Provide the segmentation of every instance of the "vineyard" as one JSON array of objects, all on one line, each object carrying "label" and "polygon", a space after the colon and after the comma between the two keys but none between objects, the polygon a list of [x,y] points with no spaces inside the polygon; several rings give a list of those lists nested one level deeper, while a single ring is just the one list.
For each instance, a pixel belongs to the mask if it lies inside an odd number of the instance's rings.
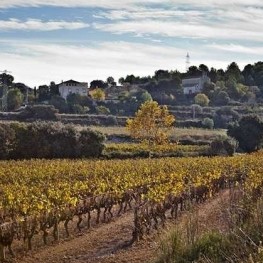
[{"label": "vineyard", "polygon": [[145,151],[150,150],[155,153],[168,153],[177,151],[182,153],[186,152],[195,153],[204,152],[208,150],[208,146],[206,145],[200,145],[202,146],[196,145],[187,145],[173,144],[155,145],[150,148],[147,144],[135,143],[123,143],[119,144],[113,143],[109,143],[107,144],[106,145],[106,151],[119,151],[128,152]]},{"label": "vineyard", "polygon": [[64,225],[66,235],[70,235],[69,222],[73,220],[76,224],[76,228],[81,231],[85,217],[87,227],[92,227],[91,221],[92,217],[96,224],[103,222],[108,222],[114,217],[125,213],[127,209],[132,209],[134,216],[134,222],[133,233],[131,237],[131,243],[141,239],[146,235],[164,224],[168,213],[171,217],[176,218],[180,210],[187,210],[191,204],[203,202],[223,189],[228,188],[233,188],[240,185],[255,198],[261,194],[260,190],[263,183],[262,170],[263,152],[254,154],[231,157],[225,157],[205,158],[207,157],[177,159],[173,158],[126,160],[79,160],[75,161],[67,160],[38,160],[1,162],[0,169],[0,181],[1,185],[0,194],[0,261],[4,260],[6,246],[13,256],[12,244],[18,239],[22,239],[27,245],[27,249],[31,250],[34,244],[34,237],[40,233],[44,244],[48,243],[49,232],[51,232],[55,241],[60,240],[60,225]]},{"label": "vineyard", "polygon": [[205,145],[182,145],[174,143],[167,144],[161,145],[156,145],[150,146],[146,144],[138,143],[107,143],[105,148],[103,152],[103,156],[107,158],[113,159],[115,157],[119,159],[126,157],[126,158],[149,157],[149,156],[158,158],[163,157],[192,157],[208,155],[209,151],[209,146]]}]

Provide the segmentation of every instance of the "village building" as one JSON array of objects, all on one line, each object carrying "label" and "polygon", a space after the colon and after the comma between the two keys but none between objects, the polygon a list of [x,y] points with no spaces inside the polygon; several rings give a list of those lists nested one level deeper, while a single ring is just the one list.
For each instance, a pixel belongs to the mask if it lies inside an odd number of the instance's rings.
[{"label": "village building", "polygon": [[66,99],[68,95],[72,93],[79,94],[83,96],[87,96],[88,94],[88,83],[86,82],[80,82],[70,79],[72,80],[64,81],[63,81],[59,84],[58,85],[60,95],[65,99]]},{"label": "village building", "polygon": [[199,93],[203,90],[205,83],[211,83],[211,81],[206,72],[201,72],[199,76],[190,77],[182,79],[182,86],[184,94],[187,95],[195,94]]}]

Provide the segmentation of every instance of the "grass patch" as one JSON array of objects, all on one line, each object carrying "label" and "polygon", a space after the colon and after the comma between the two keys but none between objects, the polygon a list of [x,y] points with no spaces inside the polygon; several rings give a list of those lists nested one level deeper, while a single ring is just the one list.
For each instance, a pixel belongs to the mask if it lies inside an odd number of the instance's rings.
[{"label": "grass patch", "polygon": [[[197,128],[172,128],[171,132],[170,133],[170,140],[174,142],[179,142],[185,144],[208,144],[216,138],[219,137],[226,136],[226,130],[221,129],[219,130],[213,130]],[[89,127],[93,130],[95,130],[99,131],[103,133],[112,141],[113,137],[120,138],[120,140],[124,138],[127,142],[130,139],[131,142],[132,140],[130,137],[128,132],[125,127],[118,127],[114,126],[110,127],[93,126]]]},{"label": "grass patch", "polygon": [[[179,227],[171,227],[161,236],[159,248],[159,255],[155,263],[223,263],[227,262],[232,263],[259,263],[263,262],[263,248],[262,244],[263,238],[263,195],[255,197],[255,192],[250,192],[243,188],[239,188],[230,191],[229,201],[222,207],[222,212],[229,227],[222,231],[211,229],[207,229],[203,232],[199,232],[198,221],[199,223],[198,213],[191,212],[186,216],[191,219]],[[263,187],[259,190],[263,193]]]}]

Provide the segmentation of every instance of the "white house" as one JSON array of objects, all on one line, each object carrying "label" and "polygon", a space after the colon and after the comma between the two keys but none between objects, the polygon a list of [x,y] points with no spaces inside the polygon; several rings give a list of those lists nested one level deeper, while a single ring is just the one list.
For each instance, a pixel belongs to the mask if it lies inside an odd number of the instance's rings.
[{"label": "white house", "polygon": [[209,77],[208,77],[206,73],[202,73],[202,75],[198,77],[195,77],[182,79],[182,83],[183,91],[185,95],[197,94],[197,93],[201,92],[204,87],[205,82],[206,83],[210,83],[211,81]]},{"label": "white house", "polygon": [[79,94],[83,96],[87,96],[88,94],[88,83],[86,82],[78,82],[74,80],[70,79],[72,80],[64,81],[62,83],[58,84],[59,92],[62,98],[66,99],[68,95],[72,93]]}]

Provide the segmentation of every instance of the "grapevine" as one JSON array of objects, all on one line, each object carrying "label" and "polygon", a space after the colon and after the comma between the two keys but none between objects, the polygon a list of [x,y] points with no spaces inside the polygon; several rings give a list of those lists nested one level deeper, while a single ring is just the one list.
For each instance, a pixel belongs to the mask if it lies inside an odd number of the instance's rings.
[{"label": "grapevine", "polygon": [[154,159],[120,160],[33,160],[0,162],[0,260],[4,260],[6,246],[13,255],[11,246],[14,240],[22,238],[26,242],[28,250],[32,249],[34,236],[38,233],[42,234],[43,242],[47,245],[47,237],[51,229],[54,240],[58,241],[60,237],[59,225],[64,224],[66,234],[70,236],[68,224],[72,219],[77,218],[76,228],[81,232],[84,215],[87,219],[87,226],[91,228],[91,217],[95,215],[96,224],[109,221],[115,216],[119,216],[128,209],[133,209],[134,217],[134,228],[132,241],[140,239],[146,234],[164,224],[168,213],[175,219],[179,211],[187,209],[190,203],[201,203],[225,188],[240,185],[254,196],[260,195],[263,182],[263,153],[259,152],[255,154],[231,157],[169,158]]}]

